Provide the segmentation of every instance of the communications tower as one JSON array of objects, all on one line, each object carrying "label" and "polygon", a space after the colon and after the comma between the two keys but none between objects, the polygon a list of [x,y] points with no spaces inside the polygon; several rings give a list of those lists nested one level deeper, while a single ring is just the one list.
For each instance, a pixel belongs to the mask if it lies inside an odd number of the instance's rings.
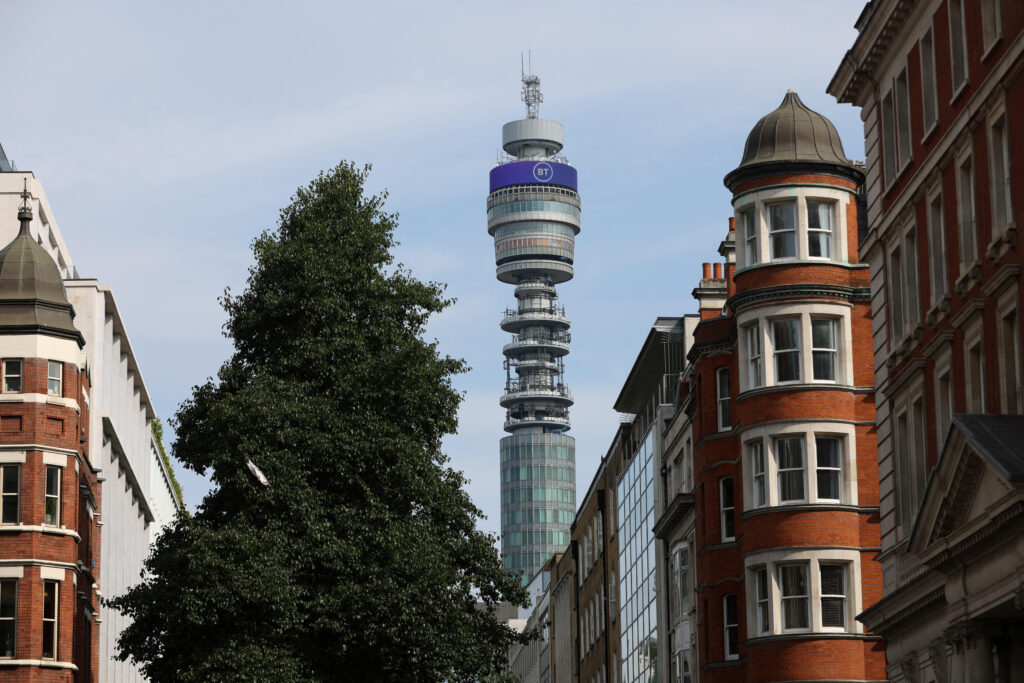
[{"label": "communications tower", "polygon": [[580,208],[576,170],[559,154],[563,146],[563,128],[559,122],[539,118],[539,105],[543,100],[537,75],[522,73],[522,99],[526,105],[527,117],[503,125],[501,159],[490,172],[490,191],[487,201],[488,232],[493,236],[498,280],[515,286],[516,307],[506,309],[500,327],[513,336],[503,349],[506,384],[500,403],[506,410],[504,429],[509,435],[501,439],[502,552],[506,569],[522,573],[525,584],[553,553],[563,551],[570,541],[570,528],[575,512],[575,439],[567,435],[572,395],[564,380],[563,358],[569,353],[569,322],[554,287],[573,277],[574,240],[580,229]]}]

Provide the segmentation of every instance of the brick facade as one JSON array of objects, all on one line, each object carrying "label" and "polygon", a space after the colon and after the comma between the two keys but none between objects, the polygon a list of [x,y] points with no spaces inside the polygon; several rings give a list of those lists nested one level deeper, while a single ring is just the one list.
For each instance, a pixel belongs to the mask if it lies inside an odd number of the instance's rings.
[{"label": "brick facade", "polygon": [[[23,228],[20,252],[9,248],[0,253],[0,373],[0,462],[4,503],[0,531],[0,591],[10,607],[0,605],[0,622],[13,625],[14,648],[0,652],[0,681],[39,682],[62,681],[96,682],[99,661],[96,619],[98,608],[100,481],[87,456],[89,429],[89,379],[81,354],[83,340],[71,325],[72,308],[67,302],[55,263],[34,244]],[[33,320],[49,323],[25,325],[24,307],[34,309]],[[67,318],[55,325],[50,311],[56,309]],[[27,285],[10,276],[24,269]],[[47,352],[45,357],[27,355],[26,350]],[[19,259],[16,269],[10,261]]]}]

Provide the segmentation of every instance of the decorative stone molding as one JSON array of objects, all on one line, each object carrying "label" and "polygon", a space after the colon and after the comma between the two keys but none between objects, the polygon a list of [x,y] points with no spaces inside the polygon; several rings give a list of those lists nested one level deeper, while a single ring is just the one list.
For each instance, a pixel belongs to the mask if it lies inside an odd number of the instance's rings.
[{"label": "decorative stone molding", "polygon": [[942,638],[936,638],[929,643],[929,654],[933,667],[936,679],[934,683],[949,683],[948,675],[946,653],[946,641]]},{"label": "decorative stone molding", "polygon": [[919,679],[919,671],[916,651],[913,651],[901,660],[900,665],[904,679],[910,683],[918,683]]}]

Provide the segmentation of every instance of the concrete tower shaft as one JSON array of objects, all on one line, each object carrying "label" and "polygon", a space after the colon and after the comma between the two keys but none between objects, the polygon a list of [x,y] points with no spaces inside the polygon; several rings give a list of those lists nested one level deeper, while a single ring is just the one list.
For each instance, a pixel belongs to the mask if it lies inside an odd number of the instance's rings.
[{"label": "concrete tower shaft", "polygon": [[513,336],[503,349],[506,384],[500,403],[506,410],[504,429],[509,435],[501,439],[502,549],[506,568],[521,572],[527,582],[553,553],[563,550],[569,541],[569,528],[575,512],[575,465],[574,438],[565,434],[570,428],[569,409],[574,399],[564,379],[564,357],[569,353],[570,323],[558,301],[556,285],[572,279],[575,236],[580,232],[580,208],[576,170],[558,155],[562,148],[562,124],[536,117],[541,98],[537,76],[523,74],[523,89],[528,117],[503,125],[502,148],[509,156],[491,170],[487,204],[488,232],[493,236],[498,280],[515,286],[516,305],[505,310],[500,327]]}]

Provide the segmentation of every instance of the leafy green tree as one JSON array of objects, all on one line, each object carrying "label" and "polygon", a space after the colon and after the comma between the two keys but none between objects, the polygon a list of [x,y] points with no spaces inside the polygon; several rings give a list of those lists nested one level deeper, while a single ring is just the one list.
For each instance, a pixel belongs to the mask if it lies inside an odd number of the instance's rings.
[{"label": "leafy green tree", "polygon": [[[192,517],[181,516],[160,536],[147,562],[142,582],[110,603],[133,621],[119,637],[119,657],[135,659],[153,682],[275,681],[469,681],[500,673],[509,643],[523,639],[474,604],[509,600],[523,605],[527,597],[517,578],[503,570],[491,537],[474,528],[480,514],[463,489],[464,477],[447,466],[440,439],[456,430],[459,397],[450,378],[467,368],[422,339],[428,317],[450,305],[440,284],[420,282],[391,259],[397,216],[383,212],[383,196],[364,196],[363,187],[368,171],[343,163],[300,190],[281,214],[278,228],[254,240],[255,261],[243,294],[223,296],[234,353],[212,381],[197,387],[176,413],[174,454],[188,469],[211,475],[214,487]],[[268,486],[258,481],[248,461],[265,474]]]}]

